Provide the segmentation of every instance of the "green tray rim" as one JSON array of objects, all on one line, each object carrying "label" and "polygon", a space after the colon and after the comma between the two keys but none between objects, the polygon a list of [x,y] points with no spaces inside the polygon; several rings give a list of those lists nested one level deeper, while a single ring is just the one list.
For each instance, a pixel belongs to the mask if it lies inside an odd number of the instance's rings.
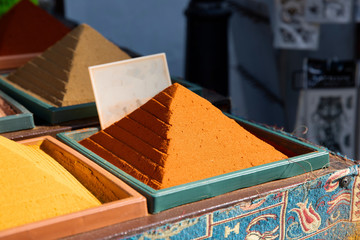
[{"label": "green tray rim", "polygon": [[7,103],[11,105],[19,111],[19,113],[13,115],[5,116],[0,118],[0,133],[2,133],[27,129],[31,129],[35,127],[33,116],[33,114],[26,108],[14,99],[2,91],[0,89],[0,95]]},{"label": "green tray rim", "polygon": [[36,98],[28,94],[12,85],[5,80],[0,76],[0,88],[9,94],[9,95],[17,100],[27,107],[32,113],[52,124],[55,124],[63,122],[97,116],[97,112],[95,102],[86,103],[63,107],[55,107]]}]

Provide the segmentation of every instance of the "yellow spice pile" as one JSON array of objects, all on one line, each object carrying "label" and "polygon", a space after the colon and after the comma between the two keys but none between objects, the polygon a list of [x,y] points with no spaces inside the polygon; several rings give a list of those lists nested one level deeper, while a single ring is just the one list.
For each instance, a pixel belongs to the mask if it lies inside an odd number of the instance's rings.
[{"label": "yellow spice pile", "polygon": [[101,204],[91,193],[57,162],[39,148],[39,146],[26,146],[7,139],[0,136],[0,221],[0,230],[9,228],[77,211],[96,206]]}]

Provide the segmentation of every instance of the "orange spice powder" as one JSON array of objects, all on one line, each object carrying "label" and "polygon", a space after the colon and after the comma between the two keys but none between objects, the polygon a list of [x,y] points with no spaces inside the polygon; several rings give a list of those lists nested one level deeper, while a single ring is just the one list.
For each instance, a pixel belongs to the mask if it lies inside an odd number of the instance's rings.
[{"label": "orange spice powder", "polygon": [[279,160],[287,158],[285,154],[278,151],[273,147],[250,133],[233,120],[229,118],[205,99],[178,84],[173,84],[150,100],[132,113],[105,129],[79,142],[84,146],[98,155],[144,183],[155,189],[162,189],[203,179]]}]

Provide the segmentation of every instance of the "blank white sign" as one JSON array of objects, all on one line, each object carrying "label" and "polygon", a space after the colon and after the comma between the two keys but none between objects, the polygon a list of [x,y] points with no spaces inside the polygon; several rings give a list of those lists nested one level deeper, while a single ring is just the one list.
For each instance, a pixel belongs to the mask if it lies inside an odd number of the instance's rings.
[{"label": "blank white sign", "polygon": [[101,128],[104,129],[127,115],[145,103],[157,94],[166,88],[171,85],[171,81],[165,54],[160,54],[150,55],[116,62],[89,67],[90,76],[95,97]]}]

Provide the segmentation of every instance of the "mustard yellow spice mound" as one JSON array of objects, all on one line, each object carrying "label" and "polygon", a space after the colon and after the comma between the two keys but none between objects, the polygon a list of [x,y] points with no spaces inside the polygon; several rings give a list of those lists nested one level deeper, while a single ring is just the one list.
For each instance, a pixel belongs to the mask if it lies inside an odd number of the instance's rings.
[{"label": "mustard yellow spice mound", "polygon": [[97,206],[101,204],[94,196],[65,169],[55,160],[45,153],[37,145],[27,146],[15,142],[0,136],[0,230],[9,228],[77,211]]}]

